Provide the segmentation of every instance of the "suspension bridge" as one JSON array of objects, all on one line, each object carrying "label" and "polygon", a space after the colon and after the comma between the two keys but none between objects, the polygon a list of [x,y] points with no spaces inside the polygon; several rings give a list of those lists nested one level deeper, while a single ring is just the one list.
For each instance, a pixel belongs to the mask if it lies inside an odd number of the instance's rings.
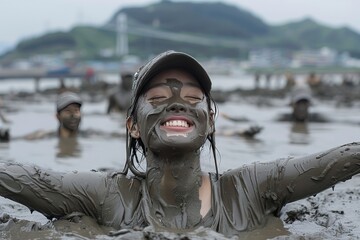
[{"label": "suspension bridge", "polygon": [[192,34],[170,32],[161,30],[155,27],[150,26],[141,24],[135,21],[129,20],[125,14],[121,13],[117,17],[116,21],[106,24],[103,28],[107,30],[117,32],[116,50],[117,56],[126,56],[129,52],[128,35],[133,35],[152,38],[167,40],[177,42],[189,43],[194,44],[206,46],[214,46],[230,48],[236,48],[240,49],[249,48],[250,46],[248,42],[237,39],[209,36],[199,36]]}]

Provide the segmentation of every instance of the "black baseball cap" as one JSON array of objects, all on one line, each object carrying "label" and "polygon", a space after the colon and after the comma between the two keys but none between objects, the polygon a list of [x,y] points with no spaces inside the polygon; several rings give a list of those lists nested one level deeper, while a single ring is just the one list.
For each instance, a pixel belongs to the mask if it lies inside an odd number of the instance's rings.
[{"label": "black baseball cap", "polygon": [[209,76],[206,71],[198,61],[194,58],[186,53],[173,51],[174,50],[169,50],[158,55],[151,60],[139,69],[134,75],[134,80],[132,88],[132,103],[139,96],[150,79],[151,79],[156,75],[165,70],[173,68],[178,68],[186,71],[193,75],[198,81],[205,93],[210,93],[212,84]]}]

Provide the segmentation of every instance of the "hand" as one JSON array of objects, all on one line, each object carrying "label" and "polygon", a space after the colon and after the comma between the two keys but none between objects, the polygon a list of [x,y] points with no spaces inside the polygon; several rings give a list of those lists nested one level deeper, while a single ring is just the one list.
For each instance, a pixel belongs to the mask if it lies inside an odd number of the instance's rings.
[{"label": "hand", "polygon": [[245,135],[247,137],[254,137],[254,136],[262,131],[263,127],[256,125],[252,126],[251,125],[248,129],[244,130],[243,135]]}]

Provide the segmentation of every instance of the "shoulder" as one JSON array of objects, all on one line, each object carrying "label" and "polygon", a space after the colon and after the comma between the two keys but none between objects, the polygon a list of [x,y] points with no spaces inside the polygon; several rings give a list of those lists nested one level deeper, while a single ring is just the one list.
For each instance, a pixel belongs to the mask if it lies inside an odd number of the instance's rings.
[{"label": "shoulder", "polygon": [[324,123],[326,122],[330,122],[330,120],[325,116],[319,113],[311,113],[309,119],[310,121],[315,122],[320,122]]},{"label": "shoulder", "polygon": [[233,191],[237,192],[238,191],[240,186],[242,186],[246,185],[254,179],[256,173],[255,168],[256,170],[256,164],[254,163],[255,164],[250,164],[242,166],[238,168],[233,169],[226,171],[219,175],[218,179],[215,173],[210,173],[210,179],[213,185],[217,187],[220,192],[224,192],[224,191],[229,193]]},{"label": "shoulder", "polygon": [[237,168],[229,170],[223,173],[219,179],[222,185],[224,184],[229,185],[227,184],[233,185],[237,184],[238,185],[252,185],[261,184],[261,182],[265,181],[270,177],[275,174],[282,171],[287,162],[293,158],[289,157],[287,158],[280,158],[273,161],[265,162],[254,162],[250,164],[247,164]]},{"label": "shoulder", "polygon": [[275,120],[278,121],[292,121],[292,114],[286,113],[282,113],[278,116],[277,116]]},{"label": "shoulder", "polygon": [[140,192],[140,190],[143,179],[133,176],[128,176],[120,172],[114,172],[108,174],[107,178],[115,184],[117,189],[118,189],[122,192],[131,193],[135,193],[135,194]]},{"label": "shoulder", "polygon": [[19,138],[22,138],[26,140],[35,140],[47,138],[52,138],[57,136],[57,132],[55,131],[38,130],[36,131]]}]

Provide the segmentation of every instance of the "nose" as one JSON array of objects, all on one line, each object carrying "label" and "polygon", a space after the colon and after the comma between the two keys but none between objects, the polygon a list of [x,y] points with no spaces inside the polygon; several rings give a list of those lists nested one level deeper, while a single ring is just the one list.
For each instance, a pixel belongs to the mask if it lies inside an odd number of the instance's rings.
[{"label": "nose", "polygon": [[170,105],[169,105],[166,110],[169,112],[185,112],[186,110],[186,108],[183,104],[179,103],[174,103]]},{"label": "nose", "polygon": [[77,112],[71,112],[70,116],[74,118],[79,118],[80,117],[80,113],[76,111]]}]

